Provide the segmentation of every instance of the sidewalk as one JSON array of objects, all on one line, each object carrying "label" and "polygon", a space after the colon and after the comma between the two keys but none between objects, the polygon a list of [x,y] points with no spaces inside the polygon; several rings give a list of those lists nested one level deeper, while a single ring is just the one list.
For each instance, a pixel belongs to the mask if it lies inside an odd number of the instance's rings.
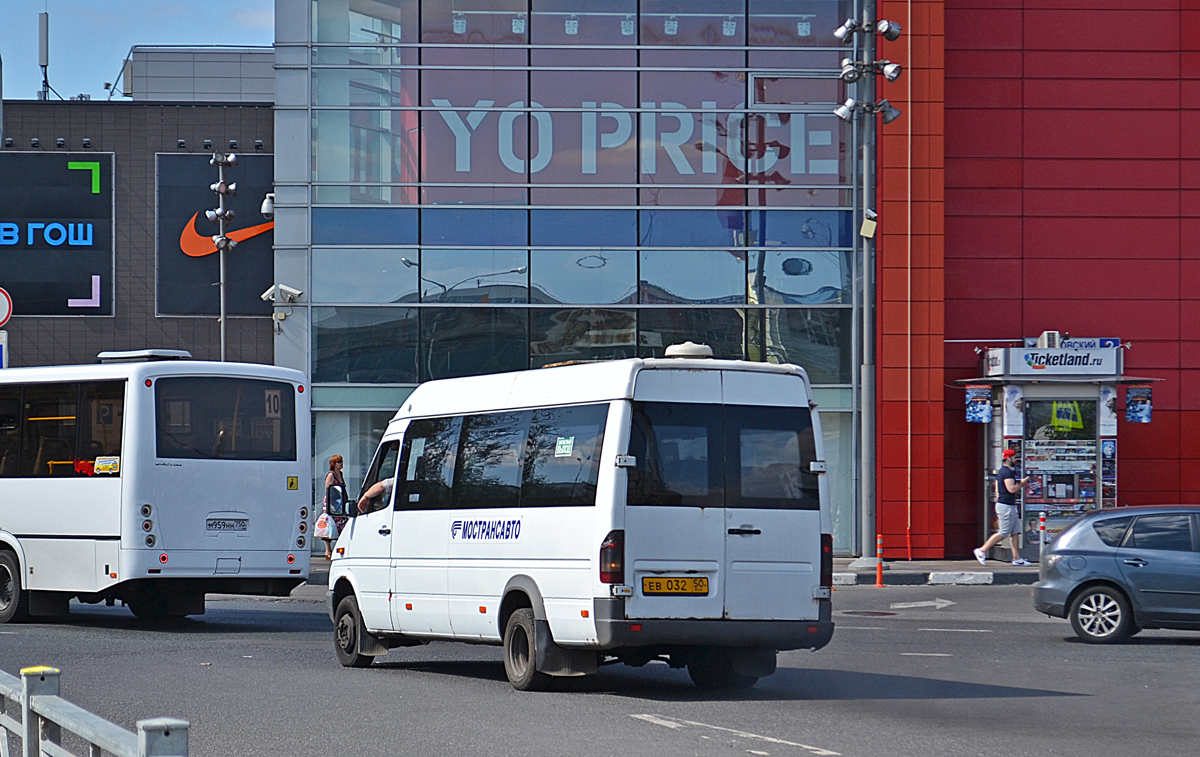
[{"label": "sidewalk", "polygon": [[[987,566],[981,566],[975,559],[965,560],[886,560],[883,575],[883,585],[945,585],[952,584],[975,585],[1031,585],[1039,580],[1039,569],[1037,564],[1027,567],[1014,567],[1008,561],[989,560]],[[872,568],[851,570],[849,566],[854,558],[834,558],[834,585],[862,585],[873,586],[876,582],[876,571]]]}]

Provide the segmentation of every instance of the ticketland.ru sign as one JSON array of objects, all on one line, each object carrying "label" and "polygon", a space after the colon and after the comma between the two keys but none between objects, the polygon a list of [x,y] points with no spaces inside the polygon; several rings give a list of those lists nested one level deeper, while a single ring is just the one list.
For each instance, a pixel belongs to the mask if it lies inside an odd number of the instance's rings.
[{"label": "ticketland.ru sign", "polygon": [[986,353],[986,374],[990,376],[1009,375],[1027,377],[1071,376],[1115,376],[1121,374],[1121,362],[1118,348],[1083,349],[1041,349],[1020,347],[1022,348],[992,349]]}]

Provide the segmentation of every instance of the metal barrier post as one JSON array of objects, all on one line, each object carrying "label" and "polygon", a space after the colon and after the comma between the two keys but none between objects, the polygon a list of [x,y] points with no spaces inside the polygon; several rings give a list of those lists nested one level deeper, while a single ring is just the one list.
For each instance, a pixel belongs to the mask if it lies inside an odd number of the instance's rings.
[{"label": "metal barrier post", "polygon": [[41,757],[41,742],[44,734],[47,741],[59,743],[60,728],[47,720],[43,725],[43,719],[31,709],[32,696],[45,695],[60,696],[60,671],[55,668],[43,666],[25,668],[20,671],[23,685],[22,712],[23,735],[22,740],[23,757]]},{"label": "metal barrier post", "polygon": [[1039,514],[1039,564],[1040,562],[1045,549],[1046,523],[1046,517],[1044,512]]},{"label": "metal barrier post", "polygon": [[155,718],[137,721],[138,757],[188,757],[189,721],[171,718]]}]

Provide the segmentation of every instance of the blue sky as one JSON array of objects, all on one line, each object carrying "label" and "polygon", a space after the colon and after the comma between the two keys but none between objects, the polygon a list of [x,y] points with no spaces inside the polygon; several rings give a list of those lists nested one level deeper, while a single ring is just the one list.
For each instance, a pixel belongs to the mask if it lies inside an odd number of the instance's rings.
[{"label": "blue sky", "polygon": [[273,0],[0,0],[0,59],[3,63],[3,99],[33,99],[41,86],[41,71],[38,65],[38,13],[48,11],[50,15],[49,83],[64,99],[84,92],[99,100],[108,96],[102,84],[116,80],[129,49],[135,45],[271,45],[273,41]]}]

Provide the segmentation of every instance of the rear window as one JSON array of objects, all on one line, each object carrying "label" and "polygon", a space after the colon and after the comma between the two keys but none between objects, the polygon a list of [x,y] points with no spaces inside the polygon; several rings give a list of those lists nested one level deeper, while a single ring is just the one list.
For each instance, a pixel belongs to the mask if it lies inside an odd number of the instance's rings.
[{"label": "rear window", "polygon": [[1127,516],[1093,521],[1093,528],[1100,539],[1107,545],[1114,548],[1119,546],[1132,520],[1132,516]]},{"label": "rear window", "polygon": [[297,460],[295,390],[290,383],[255,379],[216,377],[167,377],[155,380],[156,446],[158,458],[215,459],[261,461],[293,461]]},{"label": "rear window", "polygon": [[817,510],[820,506],[818,478],[809,468],[815,457],[815,444],[809,408],[680,403],[634,403],[629,453],[636,457],[636,467],[630,470],[627,502],[631,505],[675,505],[679,506]]}]

